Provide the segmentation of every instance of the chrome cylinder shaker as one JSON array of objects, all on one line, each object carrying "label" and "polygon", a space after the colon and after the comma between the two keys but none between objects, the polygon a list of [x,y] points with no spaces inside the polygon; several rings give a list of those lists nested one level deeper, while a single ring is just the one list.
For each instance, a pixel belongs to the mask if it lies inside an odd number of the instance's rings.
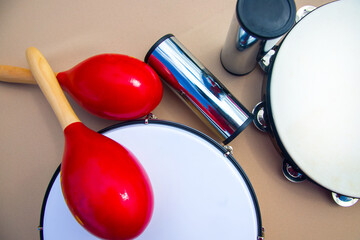
[{"label": "chrome cylinder shaker", "polygon": [[249,73],[255,68],[263,53],[266,41],[278,38],[285,34],[293,25],[295,21],[296,9],[295,4],[293,0],[238,0],[233,18],[229,28],[225,42],[220,55],[220,59],[223,66],[228,72],[237,75],[244,75]]},{"label": "chrome cylinder shaker", "polygon": [[172,34],[168,34],[156,42],[146,55],[145,60],[161,77],[170,87],[220,138],[224,144],[228,144],[232,140],[252,121],[252,115],[220,82],[217,78],[196,59]]}]

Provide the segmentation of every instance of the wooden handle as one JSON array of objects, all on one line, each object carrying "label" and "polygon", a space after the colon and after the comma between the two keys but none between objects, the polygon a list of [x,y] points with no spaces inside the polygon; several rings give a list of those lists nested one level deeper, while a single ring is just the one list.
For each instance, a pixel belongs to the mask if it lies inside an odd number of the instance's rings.
[{"label": "wooden handle", "polygon": [[0,65],[0,81],[4,82],[15,83],[34,84],[36,84],[36,81],[33,76],[30,70],[28,69],[14,66],[6,65]]},{"label": "wooden handle", "polygon": [[0,65],[0,81],[6,82],[17,83],[36,84],[36,82],[32,75],[30,70],[28,69],[23,68],[19,67],[4,65]]},{"label": "wooden handle", "polygon": [[47,61],[38,49],[31,47],[26,50],[26,55],[32,74],[34,77],[41,90],[47,99],[58,119],[63,130],[72,123],[80,121],[74,112],[66,98],[57,80],[55,75]]}]

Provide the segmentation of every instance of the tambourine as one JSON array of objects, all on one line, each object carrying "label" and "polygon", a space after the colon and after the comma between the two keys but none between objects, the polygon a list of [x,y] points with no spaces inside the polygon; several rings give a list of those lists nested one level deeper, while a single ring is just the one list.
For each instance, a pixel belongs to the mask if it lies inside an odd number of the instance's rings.
[{"label": "tambourine", "polygon": [[[206,135],[189,127],[173,122],[151,119],[126,122],[104,129],[100,133],[120,143],[135,154],[148,173],[152,184],[155,204],[152,218],[147,228],[137,239],[170,239],[174,240],[193,239],[262,239],[263,233],[260,210],[255,193],[248,178],[243,170],[228,150]],[[40,239],[97,239],[81,227],[68,210],[61,191],[59,175],[60,168],[58,168],[50,182],[43,202],[40,226]]]},{"label": "tambourine", "polygon": [[360,53],[360,29],[357,25],[360,21],[360,2],[355,0],[344,0],[330,3],[315,9],[310,7],[302,9],[305,16],[300,20],[286,36],[276,51],[272,50],[272,55],[268,60],[268,68],[263,87],[263,101],[254,108],[255,124],[259,129],[269,132],[275,145],[284,157],[283,172],[288,179],[295,182],[300,182],[307,178],[332,192],[334,200],[342,206],[352,206],[360,196],[360,152],[358,146],[360,142],[360,130],[356,127],[360,114],[352,107],[360,102],[359,80],[358,73],[358,57]]}]

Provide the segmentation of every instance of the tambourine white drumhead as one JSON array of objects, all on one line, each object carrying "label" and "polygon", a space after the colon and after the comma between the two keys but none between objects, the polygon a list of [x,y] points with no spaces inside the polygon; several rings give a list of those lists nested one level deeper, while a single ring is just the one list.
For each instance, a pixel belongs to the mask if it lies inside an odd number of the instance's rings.
[{"label": "tambourine white drumhead", "polygon": [[[155,202],[153,216],[147,228],[137,239],[175,240],[194,239],[248,239],[255,240],[261,231],[261,220],[256,197],[246,176],[233,158],[224,156],[224,149],[207,137],[181,125],[162,121],[150,121],[147,125],[143,122],[135,121],[105,130],[103,134],[117,141],[135,154],[146,170],[150,178],[153,188]],[[62,195],[58,171],[54,176],[54,183],[50,183],[47,195],[44,200],[42,218],[42,232],[44,240],[65,239],[96,239],[80,226],[72,216],[68,209]]]},{"label": "tambourine white drumhead", "polygon": [[275,60],[270,79],[270,85],[269,96],[272,118],[278,137],[291,158],[302,171],[317,183],[330,190],[347,196],[360,197],[360,129],[358,125],[360,114],[356,108],[360,101],[360,86],[359,67],[360,45],[360,0],[341,0],[323,6],[313,11],[300,21],[289,33],[281,45]]}]

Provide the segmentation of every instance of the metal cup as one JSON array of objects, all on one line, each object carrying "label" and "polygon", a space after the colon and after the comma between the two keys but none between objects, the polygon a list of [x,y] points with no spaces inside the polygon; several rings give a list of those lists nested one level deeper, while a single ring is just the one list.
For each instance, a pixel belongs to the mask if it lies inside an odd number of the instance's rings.
[{"label": "metal cup", "polygon": [[217,78],[198,61],[171,33],[163,37],[154,44],[145,57],[145,62],[149,64],[191,109],[220,137],[224,144],[227,144],[235,138],[252,120],[252,115],[220,82]]}]

